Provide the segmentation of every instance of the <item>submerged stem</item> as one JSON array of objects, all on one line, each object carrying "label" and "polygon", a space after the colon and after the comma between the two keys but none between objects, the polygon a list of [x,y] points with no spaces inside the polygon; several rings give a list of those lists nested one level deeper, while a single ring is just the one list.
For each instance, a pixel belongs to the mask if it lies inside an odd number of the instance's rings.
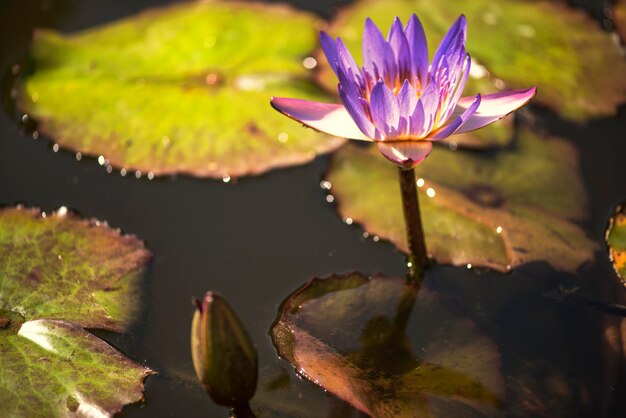
[{"label": "submerged stem", "polygon": [[409,260],[411,263],[410,272],[410,276],[417,279],[417,275],[421,273],[422,268],[430,262],[427,254],[422,224],[414,169],[405,170],[400,167],[399,172],[400,186],[409,252]]}]

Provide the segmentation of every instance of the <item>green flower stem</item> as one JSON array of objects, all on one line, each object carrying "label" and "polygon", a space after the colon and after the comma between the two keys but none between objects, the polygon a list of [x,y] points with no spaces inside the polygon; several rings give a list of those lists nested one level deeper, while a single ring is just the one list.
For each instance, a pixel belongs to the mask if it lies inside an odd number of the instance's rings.
[{"label": "green flower stem", "polygon": [[427,253],[422,224],[414,169],[405,170],[401,168],[399,170],[400,188],[401,192],[408,244],[409,249],[410,273],[410,277],[416,277],[429,262],[429,258]]}]

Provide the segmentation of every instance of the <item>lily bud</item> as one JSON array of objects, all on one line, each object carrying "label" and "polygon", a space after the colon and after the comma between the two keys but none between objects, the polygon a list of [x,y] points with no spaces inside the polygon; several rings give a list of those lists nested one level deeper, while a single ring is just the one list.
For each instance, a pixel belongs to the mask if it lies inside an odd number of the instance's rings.
[{"label": "lily bud", "polygon": [[258,359],[256,351],[246,331],[233,310],[222,296],[213,292],[207,292],[203,300],[196,300],[197,308],[192,321],[191,340],[191,347],[193,362],[197,376],[215,403],[225,406],[237,407],[247,403],[255,393],[258,375]]}]

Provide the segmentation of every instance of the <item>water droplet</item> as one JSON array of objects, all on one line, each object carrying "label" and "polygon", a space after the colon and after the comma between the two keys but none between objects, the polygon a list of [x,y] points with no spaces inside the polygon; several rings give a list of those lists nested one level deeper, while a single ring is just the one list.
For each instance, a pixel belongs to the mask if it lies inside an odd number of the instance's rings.
[{"label": "water droplet", "polygon": [[219,78],[217,74],[215,73],[208,73],[205,78],[205,81],[207,85],[215,85],[219,80]]},{"label": "water droplet", "polygon": [[281,132],[278,136],[278,141],[282,143],[286,143],[288,141],[289,137],[287,133],[283,132]]},{"label": "water droplet", "polygon": [[497,23],[498,19],[496,15],[494,13],[490,12],[484,12],[482,16],[485,23],[489,25],[494,25]]},{"label": "water droplet", "polygon": [[52,148],[55,153],[59,151],[59,145],[55,143]]},{"label": "water droplet", "polygon": [[519,34],[524,37],[528,38],[532,38],[535,36],[536,32],[535,28],[531,25],[521,24],[522,25],[518,25],[517,29]]},{"label": "water droplet", "polygon": [[139,170],[135,172],[135,177],[138,179],[140,179],[142,175],[141,170],[140,172]]},{"label": "water droplet", "polygon": [[325,190],[330,190],[332,187],[332,185],[330,181],[325,180],[320,182],[320,187]]},{"label": "water droplet", "polygon": [[467,264],[467,269],[471,269],[472,268],[472,264],[470,263]]},{"label": "water droplet", "polygon": [[436,193],[434,189],[429,187],[426,191],[427,196],[431,198],[435,197]]},{"label": "water droplet", "polygon": [[416,183],[419,188],[420,186],[420,188],[424,186],[425,182],[423,178],[419,178]]},{"label": "water droplet", "polygon": [[57,216],[63,217],[67,215],[68,211],[67,207],[63,206],[62,206],[56,211]]},{"label": "water droplet", "polygon": [[39,94],[38,92],[34,92],[31,96],[31,101],[32,99],[33,103],[36,103],[37,102],[39,98]]},{"label": "water droplet", "polygon": [[107,173],[111,174],[113,170],[113,167],[111,165],[107,165],[106,169]]},{"label": "water droplet", "polygon": [[58,260],[62,260],[62,256],[59,254],[57,255],[58,259]]},{"label": "water droplet", "polygon": [[450,150],[455,151],[458,149],[458,144],[456,142],[452,141],[448,143],[448,146]]},{"label": "water droplet", "polygon": [[410,268],[413,266],[412,262],[408,261],[410,262],[407,262],[407,267]]},{"label": "water droplet", "polygon": [[313,57],[310,56],[303,59],[302,64],[306,69],[312,69],[316,67],[317,65],[317,60]]},{"label": "water droplet", "polygon": [[494,78],[493,82],[496,88],[500,89],[501,90],[505,88],[505,84],[503,80],[496,78]]},{"label": "water droplet", "polygon": [[128,171],[124,168],[121,168],[120,173],[120,174],[122,177],[126,176],[127,172]]},{"label": "water droplet", "polygon": [[374,237],[372,238],[374,242],[378,242],[380,240],[379,236],[375,235],[376,236],[372,236]]},{"label": "water droplet", "polygon": [[32,136],[33,139],[36,140],[39,138],[39,132],[37,131],[33,131]]},{"label": "water droplet", "polygon": [[227,183],[231,181],[231,177],[227,174],[224,174],[222,177],[222,181],[225,183]]},{"label": "water droplet", "polygon": [[24,123],[28,122],[29,118],[30,117],[26,114],[23,114],[21,118],[22,122]]},{"label": "water droplet", "polygon": [[106,160],[104,156],[102,155],[100,155],[97,160],[100,166],[103,166],[105,164]]},{"label": "water droplet", "polygon": [[41,216],[42,218],[46,218],[47,216],[46,212],[44,211],[42,211]]},{"label": "water droplet", "polygon": [[75,158],[78,162],[79,161],[82,159],[82,154],[83,153],[80,152],[76,153]]},{"label": "water droplet", "polygon": [[496,229],[497,234],[501,234],[501,233],[503,229],[501,226],[498,226]]},{"label": "water droplet", "polygon": [[353,219],[349,217],[348,217],[344,219],[344,222],[348,225],[352,225],[353,223]]},{"label": "water droplet", "polygon": [[149,173],[148,171],[147,177],[149,180],[153,180],[155,176],[153,172],[151,170]]},{"label": "water droplet", "polygon": [[369,233],[367,232],[363,232],[363,235],[362,233],[363,238],[367,238],[369,237]]},{"label": "water droplet", "polygon": [[333,195],[330,194],[326,196],[326,200],[329,204],[330,203],[334,202],[335,199]]},{"label": "water droplet", "polygon": [[482,65],[472,58],[471,63],[470,69],[469,76],[474,79],[479,79],[487,77],[489,74],[487,68]]}]

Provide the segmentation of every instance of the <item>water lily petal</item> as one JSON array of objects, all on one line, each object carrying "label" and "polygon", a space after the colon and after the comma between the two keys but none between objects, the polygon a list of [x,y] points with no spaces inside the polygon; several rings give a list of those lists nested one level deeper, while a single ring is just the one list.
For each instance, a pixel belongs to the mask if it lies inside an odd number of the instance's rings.
[{"label": "water lily petal", "polygon": [[459,47],[464,47],[467,33],[467,27],[465,15],[460,15],[459,17],[451,27],[439,45],[433,57],[431,65],[431,73],[436,73],[445,55],[456,52]]},{"label": "water lily petal", "polygon": [[427,43],[423,27],[418,17],[413,13],[405,29],[405,34],[409,45],[411,56],[411,73],[413,78],[418,78],[422,87],[426,85],[428,78],[428,52]]},{"label": "water lily petal", "polygon": [[326,57],[328,62],[333,70],[335,70],[336,62],[338,61],[337,48],[336,41],[330,36],[321,30],[320,35],[320,43],[323,51]]},{"label": "water lily petal", "polygon": [[382,133],[384,137],[392,139],[396,138],[400,115],[397,98],[394,94],[383,81],[379,81],[372,90],[370,99],[370,103],[372,118],[375,125]]},{"label": "water lily petal", "polygon": [[362,88],[364,87],[364,76],[360,68],[354,59],[352,55],[343,42],[341,38],[337,38],[336,44],[337,52],[337,64],[343,68],[346,75],[347,75],[358,85]]},{"label": "water lily petal", "polygon": [[439,87],[435,79],[431,79],[422,92],[422,94],[419,100],[423,107],[423,129],[426,134],[432,130],[439,108],[440,101],[439,92]]},{"label": "water lily petal", "polygon": [[369,103],[362,98],[349,93],[343,88],[343,84],[339,86],[339,96],[347,111],[360,130],[367,138],[374,139],[381,139],[381,136],[370,119]]},{"label": "water lily petal", "polygon": [[334,136],[352,139],[371,141],[359,128],[348,112],[345,107],[339,104],[322,103],[298,99],[272,97],[271,104],[275,109],[289,117],[306,125],[314,129]]},{"label": "water lily petal", "polygon": [[406,78],[400,90],[397,95],[397,99],[400,113],[401,117],[410,117],[412,114],[418,102],[418,98],[415,90],[411,84]]},{"label": "water lily petal", "polygon": [[406,169],[412,168],[424,160],[428,156],[432,149],[432,142],[423,140],[415,141],[402,140],[404,141],[392,141],[394,142],[383,141],[377,142],[379,151],[390,161]]},{"label": "water lily petal", "polygon": [[398,17],[396,17],[392,26],[388,37],[388,41],[394,53],[396,64],[396,76],[398,77],[397,81],[402,82],[402,80],[409,79],[411,72],[411,56],[409,44],[404,31],[402,23]]},{"label": "water lily petal", "polygon": [[430,130],[430,126],[426,123],[424,107],[422,102],[418,101],[409,120],[409,136],[413,138],[424,138]]},{"label": "water lily petal", "polygon": [[363,48],[363,68],[376,79],[382,78],[385,80],[390,81],[396,70],[394,53],[390,45],[386,42],[377,26],[376,26],[370,18],[366,19],[362,42]]},{"label": "water lily petal", "polygon": [[[482,96],[480,105],[476,111],[460,126],[456,133],[461,133],[466,132],[480,128],[498,120],[519,108],[529,102],[536,95],[536,87],[527,89],[506,91]],[[467,97],[461,99],[458,103],[455,112],[459,112],[463,111],[471,105],[473,97]]]},{"label": "water lily petal", "polygon": [[457,132],[458,129],[475,113],[481,102],[481,94],[476,95],[472,104],[450,123],[434,132],[432,134],[428,139],[431,140],[437,140],[445,138]]},{"label": "water lily petal", "polygon": [[[453,80],[451,80],[450,89],[446,98],[445,103],[443,103],[440,115],[441,120],[444,122],[451,118],[461,97],[467,81],[470,72],[471,62],[470,54],[464,53],[464,58],[462,61],[463,64],[457,68],[450,70]],[[471,97],[472,102],[468,103],[468,107],[472,103],[474,98]]]}]

